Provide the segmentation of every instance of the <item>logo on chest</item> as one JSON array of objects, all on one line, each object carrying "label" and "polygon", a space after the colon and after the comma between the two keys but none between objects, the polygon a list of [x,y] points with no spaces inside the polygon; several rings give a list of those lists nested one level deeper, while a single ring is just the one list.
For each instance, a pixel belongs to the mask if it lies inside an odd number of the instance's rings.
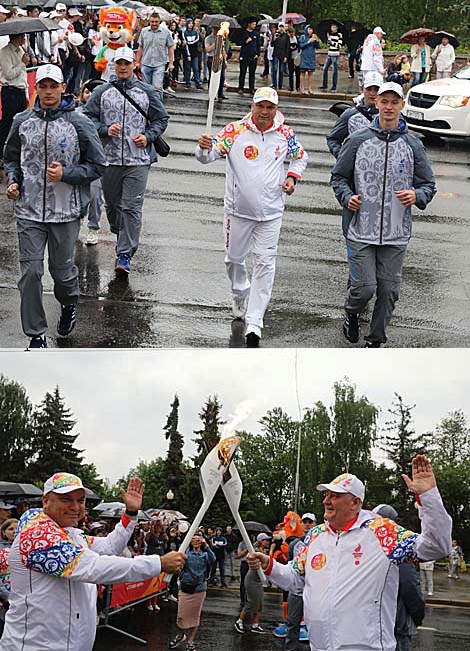
[{"label": "logo on chest", "polygon": [[326,564],[326,558],[325,554],[321,553],[319,553],[312,557],[311,564],[312,569],[315,570],[321,570]]},{"label": "logo on chest", "polygon": [[244,151],[244,155],[247,160],[254,160],[258,157],[259,153],[259,152],[257,147],[253,145],[249,145],[245,147]]},{"label": "logo on chest", "polygon": [[359,566],[362,559],[363,554],[361,550],[361,546],[359,543],[352,553],[354,559],[354,563],[357,567],[358,564]]}]

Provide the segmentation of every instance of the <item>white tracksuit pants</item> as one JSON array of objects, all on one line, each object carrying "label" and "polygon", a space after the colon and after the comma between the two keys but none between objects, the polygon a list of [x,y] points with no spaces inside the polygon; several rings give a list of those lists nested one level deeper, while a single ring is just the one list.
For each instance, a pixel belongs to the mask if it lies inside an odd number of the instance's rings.
[{"label": "white tracksuit pants", "polygon": [[[247,325],[255,325],[262,328],[264,315],[271,297],[275,273],[275,267],[282,217],[267,221],[259,221],[237,217],[224,216],[225,261],[226,269],[231,282],[233,296],[241,297],[249,295],[248,305],[245,320]],[[253,258],[253,267],[251,284],[247,274],[245,261],[250,249],[250,244]]]}]

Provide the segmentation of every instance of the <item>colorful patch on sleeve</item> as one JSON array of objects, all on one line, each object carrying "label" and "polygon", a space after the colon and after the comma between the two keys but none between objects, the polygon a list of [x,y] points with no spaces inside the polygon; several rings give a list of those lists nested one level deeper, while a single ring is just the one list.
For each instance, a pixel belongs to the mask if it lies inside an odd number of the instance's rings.
[{"label": "colorful patch on sleeve", "polygon": [[416,546],[417,534],[405,529],[391,520],[383,518],[376,518],[365,522],[361,526],[365,528],[369,528],[376,536],[384,552],[392,563],[398,565],[404,562],[417,561],[416,550]]},{"label": "colorful patch on sleeve", "polygon": [[293,131],[292,128],[282,123],[278,130],[287,140],[287,150],[286,159],[291,160],[297,160],[303,158],[305,154],[304,150]]},{"label": "colorful patch on sleeve", "polygon": [[247,127],[243,121],[239,122],[232,122],[225,126],[213,139],[213,144],[222,156],[228,155],[237,137],[246,130]]},{"label": "colorful patch on sleeve", "polygon": [[9,552],[10,552],[9,548],[2,548],[0,551],[0,583],[6,590],[10,591],[11,587],[10,582],[10,571],[8,562]]},{"label": "colorful patch on sleeve", "polygon": [[84,553],[84,549],[70,539],[66,530],[60,527],[42,511],[27,522],[20,532],[19,549],[21,562],[29,569],[62,578],[66,578],[72,574],[78,563],[79,557]]},{"label": "colorful patch on sleeve", "polygon": [[310,544],[322,533],[326,530],[325,524],[321,524],[311,529],[306,536],[303,547],[301,548],[296,556],[290,563],[297,573],[301,575],[305,575],[305,568],[307,560],[308,549]]}]

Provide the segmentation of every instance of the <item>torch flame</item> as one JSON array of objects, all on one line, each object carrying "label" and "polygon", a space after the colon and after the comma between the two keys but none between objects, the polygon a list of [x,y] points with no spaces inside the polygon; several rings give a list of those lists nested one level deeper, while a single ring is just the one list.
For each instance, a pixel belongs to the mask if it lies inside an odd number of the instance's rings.
[{"label": "torch flame", "polygon": [[224,439],[227,437],[231,436],[240,423],[241,423],[249,417],[254,408],[254,400],[247,399],[238,404],[235,409],[235,414],[229,414],[229,422],[225,424],[223,433],[222,438]]},{"label": "torch flame", "polygon": [[220,24],[219,32],[218,30],[217,36],[227,37],[229,33],[230,25],[229,21],[225,21]]}]

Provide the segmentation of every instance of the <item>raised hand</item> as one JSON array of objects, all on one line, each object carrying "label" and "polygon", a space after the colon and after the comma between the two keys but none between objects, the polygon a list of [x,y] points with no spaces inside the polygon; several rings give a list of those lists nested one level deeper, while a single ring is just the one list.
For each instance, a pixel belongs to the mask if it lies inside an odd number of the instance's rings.
[{"label": "raised hand", "polygon": [[138,478],[131,478],[126,492],[122,487],[120,490],[122,498],[126,506],[126,510],[133,511],[137,511],[141,508],[143,495],[145,488],[145,486],[142,481]]},{"label": "raised hand", "polygon": [[403,474],[402,477],[409,489],[417,495],[419,495],[429,490],[437,485],[436,481],[429,459],[423,455],[418,455],[412,459],[412,479]]}]

